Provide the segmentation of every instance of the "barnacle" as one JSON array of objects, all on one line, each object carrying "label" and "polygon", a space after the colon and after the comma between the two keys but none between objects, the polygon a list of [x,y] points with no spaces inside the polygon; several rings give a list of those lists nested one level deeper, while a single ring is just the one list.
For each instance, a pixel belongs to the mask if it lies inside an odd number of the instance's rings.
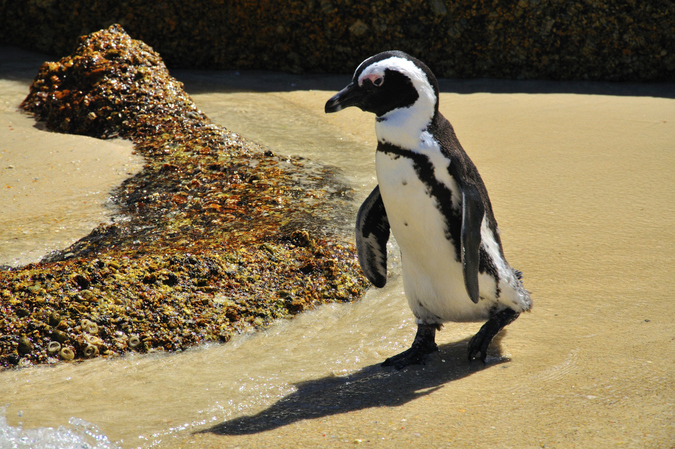
[{"label": "barnacle", "polygon": [[142,342],[138,336],[134,335],[130,336],[128,340],[128,344],[131,349],[136,349],[140,347],[142,343]]},{"label": "barnacle", "polygon": [[96,357],[95,356],[99,353],[98,349],[95,345],[89,344],[84,348],[83,353],[86,358]]},{"label": "barnacle", "polygon": [[61,344],[57,341],[52,341],[48,343],[47,347],[47,351],[49,355],[53,355],[59,353],[61,349]]},{"label": "barnacle", "polygon": [[60,351],[59,354],[62,359],[67,360],[72,360],[75,358],[75,354],[73,350],[72,349],[67,347],[63,347]]}]

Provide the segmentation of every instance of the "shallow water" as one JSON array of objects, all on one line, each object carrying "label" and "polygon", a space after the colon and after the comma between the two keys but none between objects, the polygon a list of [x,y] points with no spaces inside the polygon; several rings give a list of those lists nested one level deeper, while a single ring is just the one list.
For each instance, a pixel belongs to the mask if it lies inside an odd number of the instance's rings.
[{"label": "shallow water", "polygon": [[[487,366],[466,361],[466,343],[481,324],[448,324],[438,337],[440,352],[425,365],[398,372],[376,366],[381,360],[408,347],[415,331],[402,291],[395,247],[391,246],[391,277],[385,290],[372,290],[358,303],[322,307],[260,333],[240,336],[227,344],[199,348],[178,354],[141,356],[0,372],[0,406],[5,405],[6,429],[77,429],[68,419],[82,419],[114,445],[125,447],[331,447],[361,443],[369,447],[435,446],[439,447],[669,447],[675,444],[675,313],[670,286],[674,273],[675,228],[675,99],[631,94],[635,89],[629,86],[615,95],[598,95],[586,84],[571,94],[567,84],[546,83],[544,93],[513,93],[527,84],[496,82],[485,92],[459,93],[446,86],[440,105],[487,183],[510,263],[523,271],[535,303],[533,313],[522,315],[494,345]],[[217,123],[283,153],[298,154],[341,167],[354,188],[358,203],[374,187],[373,118],[355,109],[325,116],[322,105],[347,78],[255,74],[176,72],[200,108]],[[458,83],[456,91],[467,92],[466,83]]]}]

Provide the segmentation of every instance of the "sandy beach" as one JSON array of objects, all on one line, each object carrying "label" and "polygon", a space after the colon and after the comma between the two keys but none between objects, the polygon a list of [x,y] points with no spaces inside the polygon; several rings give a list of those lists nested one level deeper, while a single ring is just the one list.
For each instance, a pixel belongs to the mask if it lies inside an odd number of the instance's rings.
[{"label": "sandy beach", "polygon": [[[486,365],[466,362],[467,341],[481,325],[448,323],[437,339],[441,350],[424,365],[397,372],[377,366],[385,358],[409,346],[415,332],[394,259],[388,287],[371,291],[357,304],[324,306],[260,334],[244,336],[231,342],[167,356],[141,356],[0,372],[0,398],[9,426],[28,428],[59,427],[75,416],[95,425],[110,441],[122,447],[211,448],[330,447],[575,448],[598,447],[675,448],[675,308],[669,286],[675,274],[675,106],[671,87],[581,83],[442,82],[441,111],[451,121],[464,148],[478,167],[490,193],[508,261],[523,272],[534,301],[533,311],[518,318],[496,343]],[[358,204],[375,184],[373,118],[355,109],[325,116],[322,108],[340,79],[281,75],[270,82],[270,74],[176,72],[200,109],[213,121],[273,149],[338,165],[353,187]],[[14,89],[29,79],[0,80],[4,105],[0,121],[4,133],[14,132],[16,116],[6,104],[22,99]],[[124,155],[105,170],[119,177],[95,184],[103,194],[130,171],[128,149],[110,148],[110,154]],[[4,190],[6,167],[20,148],[5,145],[0,162]],[[257,76],[265,91],[246,90],[235,79]],[[60,148],[81,143],[58,143],[53,133],[30,129]],[[7,210],[13,199],[2,193],[0,210]],[[60,151],[53,153],[63,165],[72,159]],[[104,168],[113,162],[101,158]]]}]

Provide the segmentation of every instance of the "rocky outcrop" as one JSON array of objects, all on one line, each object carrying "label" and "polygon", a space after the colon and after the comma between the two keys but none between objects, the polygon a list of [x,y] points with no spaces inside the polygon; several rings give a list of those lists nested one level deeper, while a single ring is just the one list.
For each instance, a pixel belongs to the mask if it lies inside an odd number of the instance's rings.
[{"label": "rocky outcrop", "polygon": [[356,300],[368,285],[360,271],[351,239],[353,234],[329,225],[338,217],[355,214],[348,189],[339,183],[334,169],[297,158],[282,157],[210,122],[169,74],[160,56],[144,43],[130,38],[120,26],[114,26],[81,38],[74,53],[56,62],[44,62],[21,107],[45,122],[52,130],[101,137],[120,136],[134,141],[136,151],[146,158],[145,168],[113,193],[119,212],[114,223],[101,225],[75,244],[38,263],[19,268],[0,269],[0,368],[121,354],[130,351],[178,350],[209,341],[227,341],[235,333],[248,328],[260,328],[320,303]]}]

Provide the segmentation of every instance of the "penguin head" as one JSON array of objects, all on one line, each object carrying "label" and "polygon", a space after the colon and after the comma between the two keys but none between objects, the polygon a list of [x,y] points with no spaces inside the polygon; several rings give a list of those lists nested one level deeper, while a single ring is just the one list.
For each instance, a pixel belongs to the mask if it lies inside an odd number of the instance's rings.
[{"label": "penguin head", "polygon": [[387,116],[398,111],[409,109],[414,109],[417,114],[429,115],[429,121],[438,110],[438,85],[435,77],[431,71],[425,64],[413,57],[401,51],[387,51],[373,56],[362,62],[355,71],[352,81],[345,88],[328,100],[325,106],[325,113],[336,112],[351,106],[355,106],[365,111],[375,113],[379,120],[386,120]]}]

